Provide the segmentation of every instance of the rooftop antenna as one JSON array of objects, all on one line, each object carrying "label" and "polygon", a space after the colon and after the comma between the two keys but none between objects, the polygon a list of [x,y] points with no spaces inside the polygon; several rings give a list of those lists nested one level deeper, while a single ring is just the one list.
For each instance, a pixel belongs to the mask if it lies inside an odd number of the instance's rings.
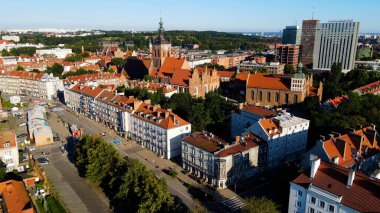
[{"label": "rooftop antenna", "polygon": [[312,13],[312,20],[314,20],[315,8],[315,6],[313,6]]}]

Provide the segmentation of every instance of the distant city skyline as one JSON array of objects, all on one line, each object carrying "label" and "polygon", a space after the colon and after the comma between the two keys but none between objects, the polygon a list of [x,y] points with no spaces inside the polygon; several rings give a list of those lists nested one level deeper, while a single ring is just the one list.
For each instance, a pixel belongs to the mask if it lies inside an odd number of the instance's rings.
[{"label": "distant city skyline", "polygon": [[159,17],[163,17],[165,30],[195,30],[199,31],[208,30],[231,32],[278,32],[287,26],[294,25],[302,26],[302,20],[311,19],[314,10],[314,18],[326,22],[330,20],[342,20],[351,19],[360,23],[360,33],[380,32],[379,26],[376,22],[380,19],[380,14],[377,9],[378,0],[366,0],[364,5],[363,1],[349,0],[295,0],[284,2],[280,0],[256,1],[245,0],[221,2],[214,0],[205,1],[195,0],[183,2],[171,0],[155,1],[151,0],[143,1],[133,1],[113,0],[97,2],[86,0],[77,1],[71,0],[61,1],[38,0],[34,1],[21,0],[2,3],[3,8],[8,8],[0,13],[1,26],[0,30],[19,29],[54,28],[75,29],[84,29],[150,31],[157,30]]}]

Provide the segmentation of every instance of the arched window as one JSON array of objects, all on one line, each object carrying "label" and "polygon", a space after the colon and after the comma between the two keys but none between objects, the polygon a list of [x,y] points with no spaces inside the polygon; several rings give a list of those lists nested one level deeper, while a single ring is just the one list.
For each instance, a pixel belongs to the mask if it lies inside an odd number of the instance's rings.
[{"label": "arched window", "polygon": [[258,101],[262,101],[262,93],[263,92],[259,91],[258,96]]},{"label": "arched window", "polygon": [[280,96],[279,92],[278,94],[277,92],[275,95],[275,102],[279,102]]},{"label": "arched window", "polygon": [[285,94],[285,104],[288,104],[289,102],[289,95],[287,94]]},{"label": "arched window", "polygon": [[271,100],[271,95],[269,91],[267,93],[266,99],[267,97],[267,102],[270,102]]},{"label": "arched window", "polygon": [[197,96],[198,94],[198,88],[196,87],[194,87],[194,95]]},{"label": "arched window", "polygon": [[252,89],[250,92],[250,99],[253,100],[254,100],[254,91]]},{"label": "arched window", "polygon": [[299,96],[295,95],[293,97],[293,104],[296,104],[298,101],[298,97]]},{"label": "arched window", "polygon": [[208,86],[205,86],[205,94],[209,93],[208,92]]}]

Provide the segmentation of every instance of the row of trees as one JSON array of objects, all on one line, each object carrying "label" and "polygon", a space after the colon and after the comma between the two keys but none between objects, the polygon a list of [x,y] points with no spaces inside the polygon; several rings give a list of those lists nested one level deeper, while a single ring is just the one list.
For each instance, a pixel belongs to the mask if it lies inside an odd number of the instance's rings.
[{"label": "row of trees", "polygon": [[116,211],[121,210],[128,210],[128,212],[178,212],[182,210],[177,207],[167,189],[165,181],[156,177],[155,174],[135,159],[122,158],[114,146],[108,143],[101,138],[95,139],[89,136],[85,136],[80,140],[75,149],[75,163],[81,176],[87,178],[92,182],[99,184],[110,199],[112,204]]},{"label": "row of trees", "polygon": [[165,95],[161,89],[154,93],[148,92],[148,89],[136,87],[132,89],[121,87],[117,88],[119,92],[124,92],[126,96],[133,96],[138,99],[143,100],[150,99],[152,104],[160,104],[164,108],[168,109],[169,108],[180,117],[192,123],[192,130],[197,131],[208,130],[206,131],[217,132],[223,134],[222,136],[229,137],[229,120],[231,112],[235,107],[224,99],[220,97],[218,93],[214,92],[209,92],[204,99],[202,98],[194,98],[188,93],[175,93],[169,100]]},{"label": "row of trees", "polygon": [[36,51],[36,47],[21,47],[19,48],[13,48],[8,51],[5,49],[2,50],[1,53],[2,56],[14,56],[27,55],[32,56],[34,55]]},{"label": "row of trees", "polygon": [[64,60],[70,62],[72,62],[83,61],[85,57],[86,58],[89,57],[89,53],[85,52],[84,53],[80,53],[74,54],[71,55],[66,57]]}]

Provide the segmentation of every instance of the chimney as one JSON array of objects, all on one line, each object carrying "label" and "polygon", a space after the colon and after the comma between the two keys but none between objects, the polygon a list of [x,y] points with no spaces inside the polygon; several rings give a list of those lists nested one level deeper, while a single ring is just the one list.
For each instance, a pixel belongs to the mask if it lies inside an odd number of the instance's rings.
[{"label": "chimney", "polygon": [[157,104],[153,106],[153,111],[155,111],[159,108],[161,107],[159,106],[161,105]]},{"label": "chimney", "polygon": [[239,110],[242,110],[244,106],[244,103],[239,103]]},{"label": "chimney", "polygon": [[319,158],[315,158],[317,159],[312,160],[311,171],[310,176],[311,180],[312,178],[313,180],[317,172],[320,165],[321,159]]},{"label": "chimney", "polygon": [[319,137],[321,141],[325,141],[325,136],[321,135]]},{"label": "chimney", "polygon": [[351,188],[355,177],[355,171],[352,169],[349,170],[349,171],[347,183],[347,188]]},{"label": "chimney", "polygon": [[143,102],[147,104],[151,104],[151,100],[149,99],[147,99]]},{"label": "chimney", "polygon": [[138,100],[136,101],[134,101],[133,106],[133,110],[135,110],[139,107],[142,102],[143,101]]},{"label": "chimney", "polygon": [[134,98],[134,96],[130,96],[127,98],[132,99]]},{"label": "chimney", "polygon": [[169,117],[170,113],[169,111],[165,111],[165,119]]},{"label": "chimney", "polygon": [[172,112],[172,109],[170,108],[166,110],[169,112]]},{"label": "chimney", "polygon": [[330,139],[334,138],[334,134],[329,134],[329,139]]},{"label": "chimney", "polygon": [[240,136],[237,135],[235,138],[235,140],[233,144],[239,143],[240,141]]}]

